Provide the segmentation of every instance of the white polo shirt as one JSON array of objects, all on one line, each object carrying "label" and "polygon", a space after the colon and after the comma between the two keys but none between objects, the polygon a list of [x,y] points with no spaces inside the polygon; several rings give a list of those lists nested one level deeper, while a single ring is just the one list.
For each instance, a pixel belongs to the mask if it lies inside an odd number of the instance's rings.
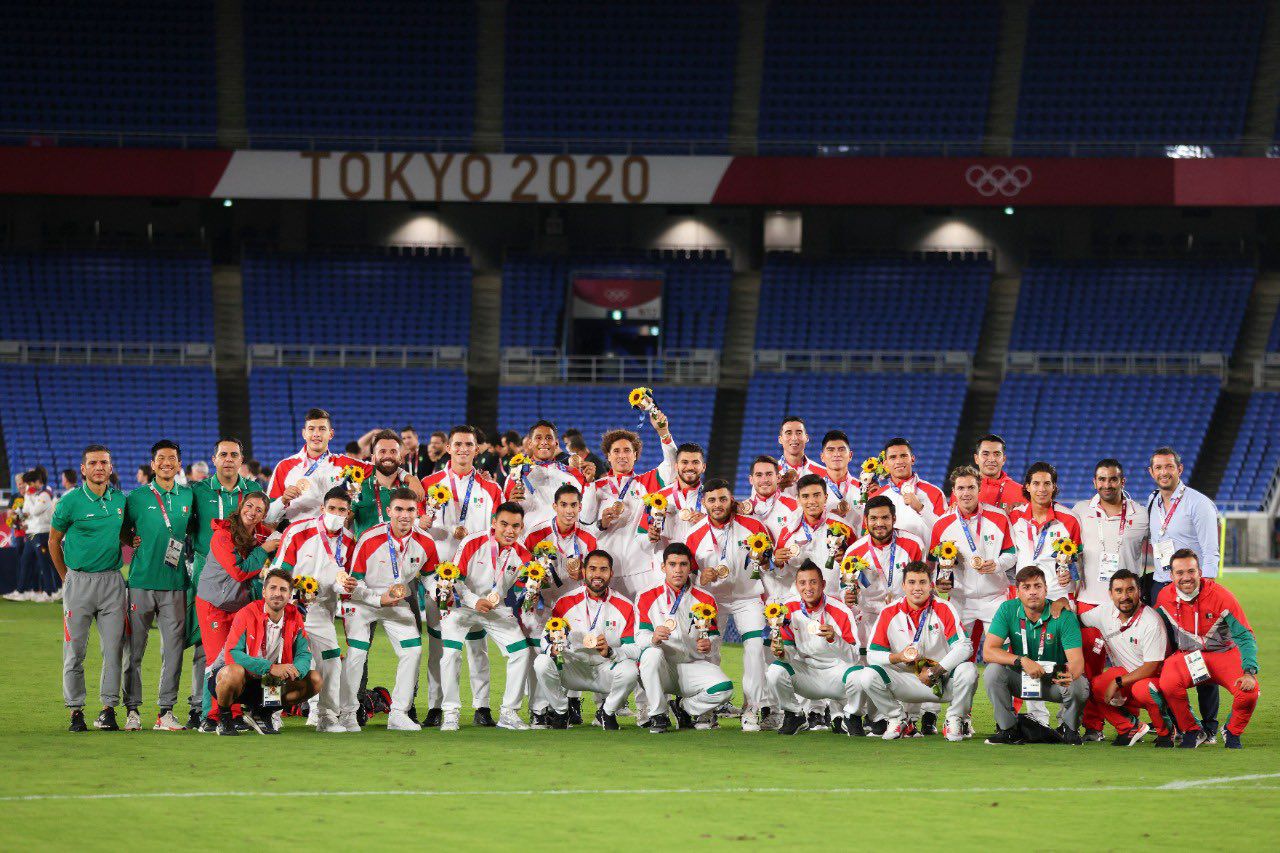
[{"label": "white polo shirt", "polygon": [[1123,667],[1128,673],[1148,662],[1162,662],[1166,657],[1167,637],[1163,621],[1155,609],[1141,605],[1134,617],[1124,618],[1114,606],[1109,604],[1094,608],[1078,617],[1083,625],[1097,629],[1102,633],[1109,657],[1113,665]]}]

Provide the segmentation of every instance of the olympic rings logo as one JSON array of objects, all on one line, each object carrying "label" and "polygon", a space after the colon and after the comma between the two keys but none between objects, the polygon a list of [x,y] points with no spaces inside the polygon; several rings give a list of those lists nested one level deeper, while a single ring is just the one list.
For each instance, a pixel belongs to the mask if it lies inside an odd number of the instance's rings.
[{"label": "olympic rings logo", "polygon": [[1010,167],[996,165],[989,168],[981,165],[973,165],[966,170],[965,177],[967,183],[985,197],[991,197],[997,194],[1012,198],[1032,182],[1032,174],[1029,168],[1021,165]]}]

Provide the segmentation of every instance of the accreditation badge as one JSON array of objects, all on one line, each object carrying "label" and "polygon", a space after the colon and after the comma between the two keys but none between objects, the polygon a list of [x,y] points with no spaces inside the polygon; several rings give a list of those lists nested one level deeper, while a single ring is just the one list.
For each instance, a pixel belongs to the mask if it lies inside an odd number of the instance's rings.
[{"label": "accreditation badge", "polygon": [[1101,558],[1099,565],[1099,571],[1098,580],[1100,584],[1109,585],[1111,578],[1119,569],[1119,553],[1104,553]]},{"label": "accreditation badge", "polygon": [[1210,679],[1210,674],[1204,660],[1202,651],[1196,650],[1185,654],[1185,662],[1190,675],[1194,684],[1197,685],[1206,682]]},{"label": "accreditation badge", "polygon": [[1025,671],[1021,673],[1022,677],[1022,687],[1021,698],[1025,700],[1039,700],[1044,698],[1042,687],[1043,681],[1051,678],[1055,662],[1038,661],[1045,672],[1043,679],[1030,676]]},{"label": "accreditation badge", "polygon": [[263,709],[279,708],[282,704],[282,686],[279,684],[268,685],[264,683],[262,688],[263,692]]},{"label": "accreditation badge", "polygon": [[165,564],[171,568],[177,568],[180,564],[185,545],[185,540],[176,539],[171,537],[167,542],[164,560]]}]

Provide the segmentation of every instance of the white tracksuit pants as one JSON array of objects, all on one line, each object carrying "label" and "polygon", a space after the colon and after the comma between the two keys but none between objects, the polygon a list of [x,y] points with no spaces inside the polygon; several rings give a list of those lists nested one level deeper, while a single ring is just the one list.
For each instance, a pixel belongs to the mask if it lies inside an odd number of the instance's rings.
[{"label": "white tracksuit pants", "polygon": [[[473,708],[490,707],[490,668],[486,634],[482,628],[469,633],[464,641],[466,652],[472,704]],[[441,684],[440,666],[444,647],[441,632],[441,614],[435,601],[429,597],[422,611],[423,621],[428,637],[428,708],[438,708],[442,706],[443,694]]]},{"label": "white tracksuit pants", "polygon": [[392,694],[392,711],[407,712],[412,702],[421,656],[421,637],[410,606],[405,602],[389,607],[374,607],[356,602],[354,611],[346,620],[348,651],[342,670],[341,709],[343,713],[354,713],[357,708],[357,695],[365,664],[369,651],[373,625],[380,623],[398,658],[396,679]]},{"label": "white tracksuit pants", "polygon": [[441,707],[445,710],[460,709],[460,672],[462,648],[468,634],[479,629],[485,630],[499,646],[506,659],[506,674],[502,710],[518,712],[528,681],[533,652],[509,607],[500,606],[484,614],[469,608],[454,608],[441,620],[441,629],[443,650],[440,666],[440,676],[443,697]]},{"label": "white tracksuit pants", "polygon": [[313,606],[308,609],[304,624],[315,668],[323,679],[321,691],[315,699],[319,721],[332,722],[341,711],[342,666],[341,651],[332,615],[325,608]]},{"label": "white tracksuit pants", "polygon": [[588,664],[568,657],[561,668],[548,654],[537,655],[534,659],[533,668],[540,687],[540,693],[557,713],[565,713],[568,708],[568,690],[589,691],[608,694],[602,706],[605,713],[614,714],[623,706],[639,681],[639,670],[635,661],[622,656],[615,649],[613,662],[603,660],[600,664]]},{"label": "white tracksuit pants", "polygon": [[[905,672],[894,667],[876,667],[868,666],[857,674],[861,687],[881,717],[893,722],[904,718],[903,703],[938,704],[937,696],[912,673]],[[942,701],[948,703],[947,720],[962,721],[970,712],[978,680],[977,670],[974,664],[966,661],[960,664],[953,670],[944,687]]]},{"label": "white tracksuit pants", "polygon": [[767,667],[766,678],[769,690],[776,697],[777,705],[787,712],[800,713],[805,710],[801,700],[832,700],[833,715],[857,713],[861,702],[861,688],[858,676],[863,667],[836,662],[829,666],[815,666],[799,661],[775,660]]},{"label": "white tracksuit pants", "polygon": [[766,698],[765,669],[767,665],[763,636],[766,625],[763,613],[763,605],[758,596],[734,601],[717,602],[717,610],[722,613],[731,613],[743,643],[743,684],[744,708],[759,709],[769,704]]},{"label": "white tracksuit pants", "polygon": [[651,646],[642,652],[639,664],[640,678],[647,700],[646,717],[669,713],[665,699],[668,694],[675,694],[690,715],[695,716],[714,710],[732,699],[732,683],[719,666],[709,661],[697,660],[681,663],[669,663],[661,648]]}]

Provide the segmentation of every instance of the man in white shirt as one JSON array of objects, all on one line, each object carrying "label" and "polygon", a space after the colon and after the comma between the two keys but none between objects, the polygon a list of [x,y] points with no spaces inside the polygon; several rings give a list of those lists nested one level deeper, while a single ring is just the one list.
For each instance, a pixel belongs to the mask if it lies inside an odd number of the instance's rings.
[{"label": "man in white shirt", "polygon": [[803,418],[789,414],[784,416],[780,428],[778,441],[782,451],[782,457],[778,460],[780,472],[780,488],[791,497],[796,497],[796,484],[801,476],[812,473],[823,477],[827,472],[820,463],[810,460],[805,452],[808,441],[808,436]]},{"label": "man in white shirt", "polygon": [[779,484],[779,464],[772,456],[762,455],[753,460],[749,475],[752,491],[749,499],[739,502],[739,513],[753,517],[763,523],[775,546],[786,527],[793,521],[798,508],[797,500],[781,491]]},{"label": "man in white shirt", "polygon": [[919,478],[914,469],[916,461],[911,444],[906,438],[896,437],[888,440],[884,448],[884,465],[889,476],[885,484],[870,492],[868,499],[883,495],[893,501],[896,509],[896,527],[910,533],[923,542],[928,542],[935,521],[945,512],[945,498],[940,488]]}]

